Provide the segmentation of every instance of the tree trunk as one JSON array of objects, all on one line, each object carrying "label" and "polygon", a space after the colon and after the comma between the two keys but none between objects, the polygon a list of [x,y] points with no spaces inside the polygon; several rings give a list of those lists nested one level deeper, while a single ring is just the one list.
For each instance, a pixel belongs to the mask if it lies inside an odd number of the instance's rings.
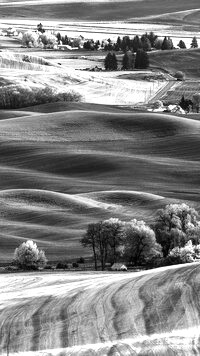
[{"label": "tree trunk", "polygon": [[94,259],[94,263],[95,269],[97,272],[97,259],[96,252],[94,244],[93,245],[93,249]]}]

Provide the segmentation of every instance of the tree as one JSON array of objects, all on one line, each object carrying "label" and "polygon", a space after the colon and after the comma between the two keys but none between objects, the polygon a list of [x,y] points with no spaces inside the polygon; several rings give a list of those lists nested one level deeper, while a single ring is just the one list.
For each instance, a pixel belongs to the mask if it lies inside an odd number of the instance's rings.
[{"label": "tree", "polygon": [[19,247],[15,249],[14,256],[14,261],[16,265],[23,269],[38,269],[39,267],[43,267],[46,265],[47,261],[45,254],[43,250],[39,250],[36,244],[31,240],[27,240],[27,241],[22,243]]},{"label": "tree", "polygon": [[125,53],[122,60],[122,70],[132,70],[134,67],[134,54],[130,51],[129,51]]},{"label": "tree", "polygon": [[135,68],[140,69],[145,69],[149,67],[149,58],[147,52],[146,52],[142,49],[138,49],[136,53],[135,66]]},{"label": "tree", "polygon": [[87,230],[86,234],[84,236],[81,240],[81,244],[85,247],[89,247],[91,250],[92,248],[94,260],[95,270],[97,270],[97,257],[98,250],[97,241],[97,234],[99,234],[99,228],[100,230],[99,223],[97,224],[89,224]]},{"label": "tree", "polygon": [[38,41],[39,37],[37,33],[32,31],[27,31],[26,33],[25,31],[22,37],[22,40],[21,41],[23,46],[30,47],[37,47],[38,45]]},{"label": "tree", "polygon": [[193,262],[198,261],[200,260],[200,245],[193,245],[191,240],[189,240],[184,247],[176,247],[172,249],[169,253],[168,258],[168,262],[169,260],[170,264],[189,263]]},{"label": "tree", "polygon": [[133,52],[137,52],[138,49],[142,49],[142,42],[138,35],[137,35],[133,38],[132,43]]},{"label": "tree", "polygon": [[129,36],[124,36],[121,42],[121,48],[124,53],[129,50],[130,50],[131,46],[131,41]]},{"label": "tree", "polygon": [[198,243],[199,222],[197,220],[198,214],[195,209],[188,206],[188,205],[184,203],[182,204],[171,204],[167,205],[164,209],[159,210],[157,214],[157,219],[154,228],[156,235],[156,239],[159,244],[161,244],[163,251],[163,256],[166,257],[171,249],[177,246],[182,248],[188,240],[193,239],[194,243]]},{"label": "tree", "polygon": [[57,37],[52,34],[48,33],[44,33],[46,34],[41,34],[39,37],[39,39],[43,44],[45,47],[45,48],[49,48],[53,49],[55,44],[57,44]]},{"label": "tree", "polygon": [[198,48],[198,42],[196,36],[194,36],[191,43],[191,48]]},{"label": "tree", "polygon": [[154,43],[154,48],[158,50],[161,50],[163,41],[161,40],[163,39],[157,38]]},{"label": "tree", "polygon": [[181,49],[186,49],[186,46],[184,41],[182,40],[180,40],[177,46]]},{"label": "tree", "polygon": [[181,71],[177,71],[174,75],[175,78],[180,81],[184,81],[185,77],[184,73]]},{"label": "tree", "polygon": [[45,28],[44,30],[42,23],[39,23],[37,26],[37,31],[43,33],[45,32]]},{"label": "tree", "polygon": [[104,235],[106,235],[106,238],[108,242],[108,259],[109,259],[111,263],[115,263],[120,256],[121,254],[120,246],[121,248],[123,241],[122,229],[124,225],[124,223],[118,219],[116,218],[111,218],[103,221],[103,225]]},{"label": "tree", "polygon": [[93,252],[95,266],[95,270],[97,270],[97,261],[100,260],[101,266],[102,271],[105,269],[105,265],[108,259],[115,263],[118,255],[118,248],[121,242],[121,221],[117,219],[108,219],[110,220],[101,221],[93,224],[89,224],[87,230],[86,234],[84,236],[81,240],[82,245],[85,247],[89,247]]},{"label": "tree", "polygon": [[148,38],[151,44],[151,47],[154,47],[155,45],[155,41],[157,40],[158,36],[154,34],[155,33],[151,31],[148,35],[147,33],[147,38]]},{"label": "tree", "polygon": [[173,43],[170,37],[166,37],[165,35],[163,42],[162,43],[161,49],[164,50],[169,50],[174,48]]},{"label": "tree", "polygon": [[193,108],[197,113],[199,113],[200,103],[200,93],[197,93],[193,94],[192,98]]},{"label": "tree", "polygon": [[104,63],[105,69],[108,70],[117,70],[118,65],[117,63],[117,59],[115,53],[113,53],[109,52],[105,58]]},{"label": "tree", "polygon": [[179,106],[184,110],[189,112],[192,108],[193,106],[193,102],[189,99],[185,99],[184,95],[182,95],[182,97],[179,103]]},{"label": "tree", "polygon": [[162,255],[162,248],[156,241],[155,234],[153,230],[143,221],[138,221],[135,219],[125,225],[124,230],[124,255],[129,261],[135,265],[141,264],[143,262],[153,257]]},{"label": "tree", "polygon": [[149,39],[147,39],[149,38],[143,35],[141,38],[142,45],[142,49],[145,51],[151,51],[151,43]]}]

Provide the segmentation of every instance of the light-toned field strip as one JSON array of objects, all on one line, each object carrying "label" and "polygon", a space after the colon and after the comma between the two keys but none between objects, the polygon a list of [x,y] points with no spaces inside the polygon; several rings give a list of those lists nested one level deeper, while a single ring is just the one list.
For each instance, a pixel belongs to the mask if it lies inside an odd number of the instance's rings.
[{"label": "light-toned field strip", "polygon": [[[1,0],[0,5],[4,5],[5,7],[5,4],[9,6],[18,5],[26,5],[51,4],[49,3],[54,4],[77,3],[83,2],[88,3],[99,3],[101,2],[106,3],[110,3],[117,2],[120,0],[39,0],[41,1],[35,0],[26,0],[22,1],[18,0],[14,1],[6,0]],[[132,1],[130,2],[137,1],[145,1],[143,0],[125,0],[128,1]]]},{"label": "light-toned field strip", "polygon": [[[10,356],[19,351],[19,355],[47,355],[80,355],[119,355],[111,352],[118,351],[120,355],[135,356],[143,351],[145,355],[170,355],[170,350],[174,350],[176,355],[196,355],[200,345],[198,340],[200,321],[200,309],[198,298],[200,287],[199,273],[200,264],[195,263],[186,265],[161,268],[144,272],[126,273],[112,273],[72,272],[6,274],[0,276],[1,291],[0,298],[0,311],[1,355],[5,355],[9,348]],[[116,350],[111,350],[114,344]]]}]

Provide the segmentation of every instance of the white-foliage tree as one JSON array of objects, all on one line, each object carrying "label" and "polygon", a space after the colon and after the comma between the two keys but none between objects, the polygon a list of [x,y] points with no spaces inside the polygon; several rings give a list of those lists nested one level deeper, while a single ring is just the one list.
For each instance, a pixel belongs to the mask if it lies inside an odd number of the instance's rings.
[{"label": "white-foliage tree", "polygon": [[40,34],[39,39],[39,43],[43,42],[41,43],[43,44],[45,48],[53,49],[54,47],[57,43],[57,37],[54,35],[50,33],[46,32],[44,34]]},{"label": "white-foliage tree", "polygon": [[186,204],[182,203],[183,204],[168,204],[165,208],[158,211],[158,215],[155,227],[157,242],[161,244],[163,249],[163,254],[165,258],[171,250],[176,246],[181,247],[184,247],[188,240],[192,240],[194,244],[198,245],[200,237],[200,225],[198,219],[198,215],[197,211]]},{"label": "white-foliage tree", "polygon": [[141,263],[141,262],[145,261],[154,257],[162,257],[162,249],[160,245],[156,241],[155,234],[153,230],[143,221],[139,221],[135,219],[125,224],[124,231],[124,254],[125,258],[131,262],[136,265]]},{"label": "white-foliage tree", "polygon": [[31,240],[27,240],[27,241],[22,243],[19,247],[15,249],[14,256],[14,261],[17,266],[24,269],[38,269],[39,267],[43,267],[46,265],[47,261],[45,254],[43,250],[39,250],[36,244]]},{"label": "white-foliage tree", "polygon": [[198,245],[193,245],[191,240],[189,240],[184,247],[176,247],[170,251],[169,256],[168,254],[169,260],[173,263],[187,263],[196,262],[200,261],[200,244]]},{"label": "white-foliage tree", "polygon": [[33,31],[27,31],[26,33],[25,31],[22,37],[22,45],[25,47],[37,47],[38,45],[39,36],[38,33],[37,33]]}]

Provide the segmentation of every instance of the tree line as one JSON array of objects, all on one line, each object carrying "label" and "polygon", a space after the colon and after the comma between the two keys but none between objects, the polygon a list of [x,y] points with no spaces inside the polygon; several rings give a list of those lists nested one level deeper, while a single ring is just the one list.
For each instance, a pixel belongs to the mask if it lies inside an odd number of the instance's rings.
[{"label": "tree line", "polygon": [[[147,53],[147,52],[142,49],[138,49],[135,56],[133,52],[127,51],[123,56],[122,61],[122,65],[121,69],[124,70],[133,70],[134,68],[139,69],[145,69],[149,67],[149,57]],[[106,56],[104,60],[104,66],[106,70],[117,70],[118,68],[118,61],[115,53],[113,52],[109,52]]]},{"label": "tree line", "polygon": [[124,261],[134,266],[145,264],[150,264],[154,266],[181,263],[192,262],[200,259],[200,223],[197,211],[186,204],[170,204],[158,211],[155,223],[149,226],[143,220],[139,221],[135,219],[127,222],[114,218],[95,223],[89,224],[86,232],[81,240],[81,244],[91,250],[93,254],[94,265],[96,271],[99,261],[101,265],[101,269],[104,270],[107,263],[112,263]]},{"label": "tree line", "polygon": [[[101,44],[99,40],[94,41],[93,39],[85,41],[83,47],[87,50],[96,50],[100,48],[104,49],[106,51],[120,51],[124,52],[131,51],[136,53],[138,49],[142,49],[147,52],[153,49],[160,50],[168,50],[175,49],[173,42],[170,36],[165,36],[164,39],[158,37],[155,33],[151,31],[150,33],[146,33],[141,36],[136,35],[132,38],[127,35],[123,37],[118,36],[116,42],[111,40],[110,38],[101,42]],[[194,36],[191,41],[190,48],[198,48],[198,43],[197,38],[198,37]],[[177,46],[181,49],[186,49],[186,45],[184,41],[180,40]],[[60,36],[58,33],[59,39],[65,42],[65,38]]]},{"label": "tree line", "polygon": [[[155,222],[149,225],[143,220],[132,219],[131,221],[123,221],[117,218],[112,218],[94,223],[88,225],[87,230],[80,241],[83,247],[90,249],[92,252],[95,270],[97,270],[100,262],[101,270],[105,270],[107,263],[112,264],[122,261],[132,266],[144,265],[145,266],[156,267],[166,265],[200,261],[200,224],[197,211],[193,208],[183,202],[182,204],[170,204],[161,209],[157,213]],[[36,269],[45,267],[47,262],[44,250],[39,250],[36,244],[32,240],[28,240],[15,249],[14,258],[14,262],[17,267],[21,269]],[[79,263],[83,263],[81,258]]]}]

